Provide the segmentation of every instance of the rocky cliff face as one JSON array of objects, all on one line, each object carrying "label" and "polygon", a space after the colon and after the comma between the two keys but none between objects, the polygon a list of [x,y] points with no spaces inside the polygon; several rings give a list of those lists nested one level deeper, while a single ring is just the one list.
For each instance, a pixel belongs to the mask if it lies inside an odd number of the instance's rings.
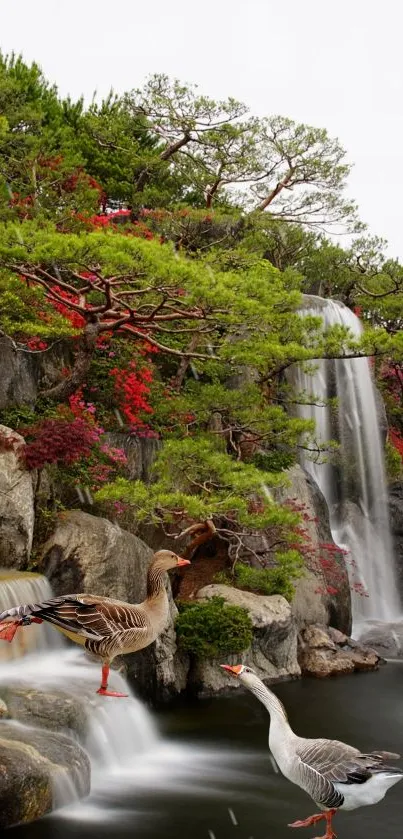
[{"label": "rocky cliff face", "polygon": [[348,634],[351,632],[351,595],[346,567],[342,555],[337,553],[336,546],[333,540],[330,528],[328,508],[324,497],[312,478],[299,466],[295,466],[287,471],[288,485],[276,491],[276,499],[282,502],[290,502],[300,509],[304,520],[305,539],[307,546],[305,557],[305,574],[297,581],[295,595],[292,605],[293,614],[300,629],[309,624],[330,625]]},{"label": "rocky cliff face", "polygon": [[22,569],[26,568],[29,561],[32,546],[34,525],[34,492],[31,474],[22,469],[18,457],[18,446],[24,442],[22,437],[7,427],[0,425],[0,437],[1,441],[0,452],[0,567],[7,568]]}]

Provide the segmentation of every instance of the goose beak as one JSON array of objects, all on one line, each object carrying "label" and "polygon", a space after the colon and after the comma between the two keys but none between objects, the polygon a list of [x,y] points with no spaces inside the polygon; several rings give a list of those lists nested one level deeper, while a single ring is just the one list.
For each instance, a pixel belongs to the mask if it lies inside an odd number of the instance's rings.
[{"label": "goose beak", "polygon": [[186,566],[191,564],[190,560],[180,557],[178,557],[177,566],[182,567],[182,566]]},{"label": "goose beak", "polygon": [[224,664],[221,664],[220,667],[228,672],[232,675],[235,676],[239,676],[242,671],[242,669],[243,665],[238,665],[232,666]]}]

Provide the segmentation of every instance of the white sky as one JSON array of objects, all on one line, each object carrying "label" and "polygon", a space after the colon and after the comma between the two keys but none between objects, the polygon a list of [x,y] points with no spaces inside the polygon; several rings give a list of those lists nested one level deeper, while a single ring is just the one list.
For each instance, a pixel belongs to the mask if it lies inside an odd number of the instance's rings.
[{"label": "white sky", "polygon": [[370,225],[370,231],[388,239],[390,255],[403,258],[401,203],[403,192],[403,76],[402,65],[403,3],[399,0],[211,0],[141,0],[0,0],[0,47],[3,52],[21,52],[27,61],[36,60],[42,67],[46,76],[57,84],[61,93],[90,98],[94,91],[104,95],[112,86],[118,93],[141,85],[148,73],[159,72],[198,84],[203,92],[218,99],[232,95],[246,103],[258,115],[278,113],[323,128],[339,138],[354,165],[349,191],[359,204],[362,219]]}]

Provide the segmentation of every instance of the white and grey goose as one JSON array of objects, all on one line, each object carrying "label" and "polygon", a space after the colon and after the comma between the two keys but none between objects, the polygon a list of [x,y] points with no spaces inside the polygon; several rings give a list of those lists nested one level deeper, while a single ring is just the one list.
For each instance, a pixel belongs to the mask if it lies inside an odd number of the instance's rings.
[{"label": "white and grey goose", "polygon": [[221,667],[234,676],[259,699],[269,712],[270,716],[269,747],[283,775],[310,795],[318,807],[323,811],[304,820],[291,823],[290,827],[306,827],[326,819],[326,834],[319,839],[333,839],[332,818],[337,810],[352,810],[362,806],[374,804],[383,799],[388,789],[403,778],[403,770],[388,766],[388,761],[397,759],[401,756],[390,752],[380,751],[363,754],[358,749],[337,740],[321,739],[310,739],[297,736],[290,727],[284,706],[272,691],[267,688],[251,669],[243,665],[221,665]]}]

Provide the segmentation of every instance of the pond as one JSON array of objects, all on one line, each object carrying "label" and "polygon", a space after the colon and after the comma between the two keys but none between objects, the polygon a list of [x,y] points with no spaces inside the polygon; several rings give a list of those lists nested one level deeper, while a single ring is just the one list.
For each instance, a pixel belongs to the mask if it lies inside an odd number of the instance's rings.
[{"label": "pond", "polygon": [[[159,735],[147,753],[137,755],[134,749],[131,770],[114,771],[96,780],[94,792],[87,801],[67,808],[31,825],[18,827],[9,831],[10,839],[89,839],[140,837],[147,839],[283,839],[294,836],[309,839],[322,831],[321,826],[293,831],[286,823],[312,814],[316,809],[309,797],[277,773],[270,761],[267,743],[269,721],[267,712],[251,694],[240,694],[185,704],[178,708],[154,715]],[[292,726],[301,735],[341,739],[366,751],[379,748],[403,753],[403,665],[390,663],[376,672],[323,681],[308,679],[276,685],[275,690],[286,706]],[[394,839],[401,836],[403,811],[403,783],[392,788],[382,803],[350,813],[339,813],[335,819],[335,829],[341,839]]]}]

